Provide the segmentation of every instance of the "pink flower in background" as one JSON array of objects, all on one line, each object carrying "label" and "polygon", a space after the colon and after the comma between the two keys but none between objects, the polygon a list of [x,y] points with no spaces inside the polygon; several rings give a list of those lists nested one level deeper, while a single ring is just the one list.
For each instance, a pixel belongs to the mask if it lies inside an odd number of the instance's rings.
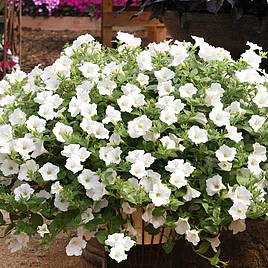
[{"label": "pink flower in background", "polygon": [[[70,8],[74,11],[74,13],[81,15],[87,15],[87,10],[92,7],[95,11],[95,16],[97,17],[100,15],[102,0],[32,0],[32,2],[36,8],[38,14],[43,14],[45,8],[47,11],[49,16],[50,15],[58,14],[62,15],[61,11],[62,11],[64,16],[64,10],[69,7]],[[31,1],[25,0],[23,1],[24,5],[24,10],[26,14],[30,9]],[[121,6],[122,8],[125,4],[127,0],[113,0],[113,4],[116,6]],[[139,2],[139,0],[135,0],[134,5]]]}]

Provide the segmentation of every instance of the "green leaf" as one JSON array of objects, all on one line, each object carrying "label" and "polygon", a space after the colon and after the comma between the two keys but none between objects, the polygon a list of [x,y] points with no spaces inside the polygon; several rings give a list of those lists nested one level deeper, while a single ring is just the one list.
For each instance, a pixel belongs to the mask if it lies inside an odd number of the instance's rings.
[{"label": "green leaf", "polygon": [[203,241],[200,245],[196,251],[201,254],[202,254],[202,255],[206,253],[210,247],[210,243],[207,241]]},{"label": "green leaf", "polygon": [[219,257],[220,253],[220,249],[211,259],[210,257],[210,261],[211,265],[215,266],[220,262]]},{"label": "green leaf", "polygon": [[153,216],[158,217],[162,216],[164,214],[165,210],[165,208],[161,207],[156,207],[152,212]]},{"label": "green leaf", "polygon": [[96,237],[99,243],[104,244],[105,244],[105,240],[107,239],[108,235],[109,234],[107,230],[101,230],[96,233]]},{"label": "green leaf", "polygon": [[42,216],[38,214],[32,213],[31,216],[30,221],[35,228],[37,228],[37,226],[39,226],[43,224],[43,220]]},{"label": "green leaf", "polygon": [[158,229],[154,228],[152,224],[147,224],[149,225],[145,226],[145,228],[144,228],[146,232],[147,232],[154,235],[158,234],[160,231],[158,227]]},{"label": "green leaf", "polygon": [[170,254],[172,251],[175,245],[175,241],[173,240],[169,240],[169,241],[162,245],[162,247],[166,254]]}]

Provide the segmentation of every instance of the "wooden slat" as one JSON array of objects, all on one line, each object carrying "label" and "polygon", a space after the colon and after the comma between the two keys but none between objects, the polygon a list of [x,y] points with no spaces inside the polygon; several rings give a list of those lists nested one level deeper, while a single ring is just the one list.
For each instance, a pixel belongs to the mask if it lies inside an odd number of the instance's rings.
[{"label": "wooden slat", "polygon": [[163,24],[159,22],[160,21],[156,19],[150,20],[150,14],[149,12],[145,12],[139,16],[132,19],[129,19],[137,12],[133,11],[129,11],[121,14],[117,14],[113,12],[109,12],[105,13],[104,12],[103,23],[106,26],[124,26],[126,25],[131,26],[129,25],[138,26],[146,26],[144,27],[151,26],[163,26]]},{"label": "wooden slat", "polygon": [[113,10],[112,0],[103,0],[102,5],[102,36],[103,44],[107,46],[112,46],[112,41],[113,27],[116,26],[131,26],[131,25],[135,26],[139,26],[148,27],[148,41],[153,42],[160,42],[166,39],[166,30],[163,24],[158,21],[159,20],[153,19],[155,20],[150,20],[150,12],[144,12],[139,16],[130,20],[130,18],[138,11],[127,11],[119,15],[115,12]]}]

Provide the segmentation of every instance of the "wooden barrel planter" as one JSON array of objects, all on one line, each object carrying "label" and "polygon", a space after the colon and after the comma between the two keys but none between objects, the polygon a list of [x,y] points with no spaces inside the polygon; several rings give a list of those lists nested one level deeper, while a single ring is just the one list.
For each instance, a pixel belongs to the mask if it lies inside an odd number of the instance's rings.
[{"label": "wooden barrel planter", "polygon": [[160,232],[157,234],[151,234],[146,231],[146,223],[142,219],[142,210],[138,209],[137,211],[130,215],[126,215],[122,214],[123,218],[127,218],[128,217],[137,232],[137,237],[136,246],[131,249],[128,256],[128,259],[119,264],[115,261],[110,258],[107,253],[105,253],[102,247],[98,244],[96,240],[93,240],[89,242],[86,249],[84,253],[85,258],[90,264],[89,268],[159,268],[163,267],[168,268],[172,268],[176,267],[173,259],[170,255],[166,254],[162,248],[162,244],[166,243],[171,233],[171,229],[164,227],[160,228]]},{"label": "wooden barrel planter", "polygon": [[163,15],[163,21],[169,33],[173,39],[180,40],[193,41],[191,35],[202,37],[210,44],[215,46],[222,47],[230,51],[235,59],[245,51],[247,41],[255,43],[261,46],[266,50],[268,50],[268,32],[265,28],[265,22],[261,28],[260,22],[256,16],[250,15],[244,15],[238,20],[233,19],[230,14],[219,14],[217,15],[205,13],[184,13],[180,19],[178,12],[170,10],[165,12]]}]

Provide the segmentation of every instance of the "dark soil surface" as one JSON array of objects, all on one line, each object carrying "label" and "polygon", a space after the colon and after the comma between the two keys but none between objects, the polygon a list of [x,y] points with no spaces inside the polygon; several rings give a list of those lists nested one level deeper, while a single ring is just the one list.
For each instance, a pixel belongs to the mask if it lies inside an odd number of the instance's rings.
[{"label": "dark soil surface", "polygon": [[43,31],[39,30],[23,29],[22,46],[22,69],[27,72],[31,71],[36,65],[41,64],[42,67],[47,66],[53,63],[58,57],[63,48],[66,43],[70,43],[74,40],[79,36],[87,32],[71,31]]}]

